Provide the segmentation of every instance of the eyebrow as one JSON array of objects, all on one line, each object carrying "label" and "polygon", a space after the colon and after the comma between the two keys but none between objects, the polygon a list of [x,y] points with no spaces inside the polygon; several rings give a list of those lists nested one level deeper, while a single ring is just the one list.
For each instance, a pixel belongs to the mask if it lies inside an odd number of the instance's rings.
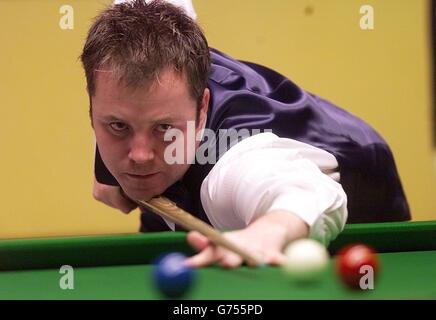
[{"label": "eyebrow", "polygon": [[[152,121],[149,121],[155,123],[160,123],[177,122],[182,120],[183,119],[179,119],[169,116],[165,117],[153,119]],[[119,117],[117,117],[114,115],[105,115],[107,116],[103,116],[102,118],[107,121],[114,121],[129,122]]]},{"label": "eyebrow", "polygon": [[113,115],[106,115],[101,117],[105,120],[116,121],[124,121],[124,120],[120,118]]}]

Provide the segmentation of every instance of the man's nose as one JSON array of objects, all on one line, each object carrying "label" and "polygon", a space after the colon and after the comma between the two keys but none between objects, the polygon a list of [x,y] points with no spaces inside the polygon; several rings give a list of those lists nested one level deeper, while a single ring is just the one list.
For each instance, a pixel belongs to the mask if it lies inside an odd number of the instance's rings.
[{"label": "man's nose", "polygon": [[130,160],[134,161],[136,163],[145,163],[150,161],[154,159],[155,154],[154,150],[153,141],[149,137],[143,136],[135,136],[131,143],[130,151],[128,156]]}]

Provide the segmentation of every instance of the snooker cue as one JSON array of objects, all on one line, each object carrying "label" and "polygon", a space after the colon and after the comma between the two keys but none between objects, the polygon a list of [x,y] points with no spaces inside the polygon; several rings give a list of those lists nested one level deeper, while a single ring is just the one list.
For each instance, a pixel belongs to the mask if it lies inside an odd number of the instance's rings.
[{"label": "snooker cue", "polygon": [[138,200],[137,202],[155,213],[176,223],[191,231],[197,231],[205,236],[216,245],[219,245],[239,255],[250,265],[258,266],[264,264],[261,260],[255,257],[224,237],[220,232],[194,216],[178,207],[175,203],[164,197],[156,197],[146,202],[147,201]]}]

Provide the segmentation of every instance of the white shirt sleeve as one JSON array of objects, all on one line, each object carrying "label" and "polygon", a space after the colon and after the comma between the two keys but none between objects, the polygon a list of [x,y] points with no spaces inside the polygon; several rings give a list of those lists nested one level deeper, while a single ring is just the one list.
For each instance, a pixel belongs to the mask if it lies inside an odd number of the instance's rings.
[{"label": "white shirt sleeve", "polygon": [[344,228],[347,217],[347,197],[339,181],[338,163],[335,157],[326,151],[298,141],[286,138],[281,138],[271,133],[261,133],[243,140],[228,150],[212,169],[203,182],[201,188],[201,199],[203,207],[210,221],[215,228],[222,230],[242,229],[261,216],[275,209],[284,209],[301,217],[310,227],[310,237],[318,240],[326,245],[338,235]]}]

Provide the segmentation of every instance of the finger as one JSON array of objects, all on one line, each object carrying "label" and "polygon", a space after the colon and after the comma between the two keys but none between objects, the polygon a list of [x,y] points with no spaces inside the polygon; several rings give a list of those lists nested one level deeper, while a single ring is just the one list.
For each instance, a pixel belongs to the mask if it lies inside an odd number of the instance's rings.
[{"label": "finger", "polygon": [[186,259],[185,262],[186,265],[192,267],[199,268],[197,267],[202,267],[215,263],[217,260],[216,252],[215,247],[211,246],[209,246],[199,253],[193,256]]},{"label": "finger", "polygon": [[138,204],[129,198],[124,192],[122,188],[118,188],[118,192],[116,194],[115,200],[117,208],[119,209],[126,214],[131,212],[133,210],[138,207]]},{"label": "finger", "polygon": [[286,256],[282,253],[278,252],[273,252],[271,253],[266,255],[265,260],[266,263],[272,265],[279,266],[284,264],[286,260]]},{"label": "finger", "polygon": [[116,203],[115,206],[124,213],[128,214],[129,213],[133,210],[138,207],[136,203],[130,201],[123,198],[118,198]]},{"label": "finger", "polygon": [[188,233],[187,238],[188,243],[194,248],[198,251],[201,251],[207,247],[210,243],[209,239],[197,231],[192,231]]},{"label": "finger", "polygon": [[223,252],[221,255],[222,257],[219,262],[219,263],[222,267],[229,268],[235,268],[239,266],[243,263],[243,259],[238,255],[232,252],[222,248]]}]

